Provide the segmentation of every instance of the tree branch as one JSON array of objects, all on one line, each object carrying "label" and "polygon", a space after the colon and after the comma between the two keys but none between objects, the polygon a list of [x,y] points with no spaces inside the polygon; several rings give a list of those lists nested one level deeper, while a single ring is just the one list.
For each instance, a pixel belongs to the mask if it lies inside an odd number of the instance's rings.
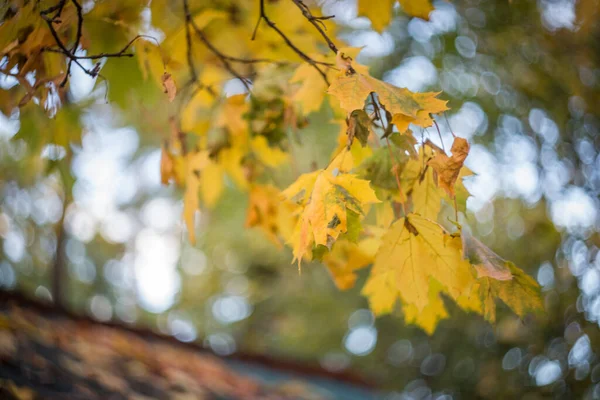
[{"label": "tree branch", "polygon": [[329,82],[326,75],[324,71],[319,68],[319,65],[323,65],[330,66],[330,64],[314,60],[296,46],[276,25],[272,20],[270,20],[266,13],[264,4],[264,0],[260,0],[260,15],[255,30],[253,34],[252,39],[253,41],[255,38],[257,29],[260,24],[261,20],[264,20],[267,24],[272,29],[283,39],[287,46],[291,48],[298,56],[306,62],[313,66],[319,73],[329,86]]},{"label": "tree branch", "polygon": [[317,17],[313,16],[311,12],[309,7],[300,0],[292,0],[296,6],[300,9],[305,18],[314,26],[325,40],[333,53],[337,55],[338,49],[334,43],[325,32],[326,29],[322,21],[335,17],[334,15],[321,17]]},{"label": "tree branch", "polygon": [[[127,43],[121,51],[114,53],[102,53],[94,55],[84,56],[76,56],[75,54],[81,42],[83,31],[83,8],[77,0],[71,0],[77,11],[77,29],[74,45],[69,50],[60,38],[53,24],[59,20],[67,0],[62,0],[56,5],[48,8],[44,10],[40,11],[40,15],[47,25],[53,37],[58,49],[50,48],[43,48],[42,51],[58,53],[63,54],[69,59],[65,76],[60,85],[62,87],[66,86],[73,62],[77,65],[87,74],[92,77],[99,76],[97,64],[93,69],[87,69],[78,61],[84,59],[89,59],[93,60],[108,57],[131,57],[134,55],[126,52],[133,43],[138,39],[144,37],[143,35],[137,35],[131,41]],[[55,13],[52,17],[49,14]]]}]

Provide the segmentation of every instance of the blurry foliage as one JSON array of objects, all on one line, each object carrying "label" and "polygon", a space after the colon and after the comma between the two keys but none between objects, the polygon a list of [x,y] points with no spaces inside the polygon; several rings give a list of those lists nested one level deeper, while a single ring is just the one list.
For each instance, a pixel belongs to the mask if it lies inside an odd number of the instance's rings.
[{"label": "blurry foliage", "polygon": [[[599,397],[600,368],[593,350],[600,316],[597,199],[600,189],[598,137],[600,7],[595,0],[520,2],[470,1],[444,2],[410,1],[357,2],[357,13],[370,18],[376,37],[365,19],[343,17],[349,2],[327,1],[309,9],[299,1],[255,1],[176,2],[154,1],[147,7],[132,1],[87,3],[60,1],[12,1],[0,8],[0,104],[4,134],[0,149],[0,238],[4,251],[0,267],[1,284],[47,299],[64,294],[67,307],[103,320],[116,319],[154,328],[184,341],[200,340],[219,355],[240,351],[272,354],[312,362],[334,371],[356,369],[389,390],[419,399],[433,392],[458,397]],[[500,303],[492,318],[486,293],[474,298],[468,288],[522,284],[521,276],[531,296],[501,297],[521,318]],[[468,227],[477,238],[478,256],[464,261],[459,227]],[[317,258],[329,269],[305,264],[300,277],[280,245],[289,241],[299,262]],[[435,246],[443,256],[406,257],[402,246]],[[411,261],[421,280],[397,279],[399,261]],[[375,319],[360,295],[361,287],[375,314],[393,314]],[[536,281],[496,255],[509,257]],[[289,186],[289,205],[276,192]],[[461,137],[469,139],[471,152],[460,150]],[[543,307],[546,313],[531,318],[526,312]],[[493,327],[467,309],[497,321]],[[359,55],[363,37],[374,42]],[[58,281],[66,282],[60,292],[51,291]],[[453,259],[451,274],[440,266]],[[368,124],[356,114],[357,108],[371,120]],[[158,172],[158,148],[162,148],[160,178]],[[250,40],[260,14],[256,40]],[[157,186],[161,179],[178,188]],[[460,266],[470,272],[458,280]],[[482,267],[493,269],[476,278]]]}]

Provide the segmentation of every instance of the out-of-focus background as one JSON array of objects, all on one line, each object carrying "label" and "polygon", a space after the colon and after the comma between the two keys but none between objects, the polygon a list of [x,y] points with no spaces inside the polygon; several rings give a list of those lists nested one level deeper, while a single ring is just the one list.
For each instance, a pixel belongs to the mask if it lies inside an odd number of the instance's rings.
[{"label": "out-of-focus background", "polygon": [[[466,164],[476,175],[465,183],[471,193],[466,217],[476,237],[532,275],[542,286],[546,315],[523,322],[506,310],[500,312],[496,327],[448,303],[450,315],[432,336],[404,323],[400,314],[375,319],[360,293],[365,271],[354,289],[344,292],[337,290],[325,269],[317,264],[304,266],[300,276],[288,252],[274,247],[259,231],[243,229],[247,198],[231,184],[215,209],[201,214],[197,246],[190,245],[183,226],[181,192],[161,185],[159,169],[161,131],[156,133],[141,103],[137,115],[129,115],[122,105],[129,100],[123,87],[143,88],[142,72],[132,67],[113,80],[109,89],[123,95],[115,102],[104,102],[105,89],[75,67],[70,88],[72,99],[89,104],[75,116],[62,109],[56,118],[80,118],[84,136],[63,174],[72,175],[72,196],[62,196],[56,172],[43,178],[33,172],[40,150],[45,160],[60,161],[66,152],[58,146],[30,149],[19,136],[36,125],[16,112],[0,116],[0,289],[23,293],[40,301],[51,301],[53,276],[57,261],[65,268],[62,291],[69,309],[101,321],[114,321],[170,335],[182,342],[195,342],[222,356],[242,353],[267,355],[336,372],[351,371],[381,388],[387,399],[516,398],[600,398],[599,320],[600,312],[599,194],[600,190],[600,4],[598,0],[497,1],[493,0],[436,1],[429,21],[407,17],[397,4],[393,21],[381,34],[371,29],[370,20],[358,16],[354,0],[323,0],[323,15],[333,14],[342,28],[339,37],[354,47],[364,46],[358,61],[370,66],[372,75],[414,91],[440,91],[452,109],[437,119],[447,148],[452,144],[450,129],[472,142]],[[327,124],[331,111],[324,107],[301,132],[306,153],[319,163],[325,162],[336,145],[337,128]],[[12,77],[0,74],[0,89],[18,84]],[[56,255],[59,240],[64,251]]]}]

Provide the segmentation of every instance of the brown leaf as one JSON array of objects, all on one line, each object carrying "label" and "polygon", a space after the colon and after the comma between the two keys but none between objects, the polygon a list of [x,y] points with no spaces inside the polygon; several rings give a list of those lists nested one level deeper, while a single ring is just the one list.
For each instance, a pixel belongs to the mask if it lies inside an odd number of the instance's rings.
[{"label": "brown leaf", "polygon": [[355,137],[356,137],[364,148],[367,144],[368,138],[370,134],[370,127],[371,121],[367,113],[363,110],[354,110],[350,115],[348,122],[347,137],[348,135],[347,146],[349,150]]},{"label": "brown leaf", "polygon": [[477,272],[478,278],[487,277],[502,281],[511,280],[513,276],[508,265],[509,263],[477,239],[471,235],[470,229],[466,226],[462,226],[461,237],[463,248],[463,257],[469,260]]},{"label": "brown leaf", "polygon": [[162,77],[162,82],[164,90],[164,93],[166,93],[168,97],[170,102],[172,102],[176,96],[177,90],[176,86],[171,74],[165,72]]},{"label": "brown leaf", "polygon": [[443,153],[438,154],[427,163],[434,169],[437,174],[438,185],[446,191],[450,197],[455,197],[454,186],[465,160],[468,155],[470,147],[468,142],[465,138],[456,137],[451,148],[452,156],[450,157]]}]

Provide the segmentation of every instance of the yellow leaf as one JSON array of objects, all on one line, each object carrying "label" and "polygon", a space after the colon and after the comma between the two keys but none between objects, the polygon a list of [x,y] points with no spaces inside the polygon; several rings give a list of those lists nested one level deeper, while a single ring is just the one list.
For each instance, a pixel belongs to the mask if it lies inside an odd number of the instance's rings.
[{"label": "yellow leaf", "polygon": [[351,152],[349,152],[347,148],[344,148],[330,163],[327,168],[330,173],[336,175],[339,173],[346,173],[350,171],[354,166],[354,162],[353,157]]},{"label": "yellow leaf", "polygon": [[246,190],[248,187],[248,179],[242,163],[245,153],[240,147],[229,147],[221,150],[218,155],[218,163],[222,168],[232,179],[240,189]]},{"label": "yellow leaf", "polygon": [[339,101],[341,106],[348,114],[357,109],[363,109],[366,97],[372,92],[376,92],[380,103],[393,115],[397,114],[401,114],[416,118],[418,111],[423,109],[415,97],[416,94],[405,88],[399,88],[387,83],[363,74],[358,72],[348,75],[338,76],[331,84],[327,92],[336,97]]},{"label": "yellow leaf", "polygon": [[285,207],[278,199],[280,193],[278,189],[271,185],[253,185],[250,191],[249,200],[249,204],[247,213],[245,226],[249,228],[252,227],[257,227],[261,229],[270,241],[280,248],[282,244],[278,236],[280,230],[281,220],[281,213],[280,208]]},{"label": "yellow leaf", "polygon": [[425,20],[429,20],[429,13],[434,9],[432,5],[430,0],[399,0],[403,10],[407,14],[411,16],[421,18]]},{"label": "yellow leaf", "polygon": [[412,191],[412,196],[413,212],[431,220],[436,221],[441,208],[441,204],[443,192],[437,186],[433,176],[433,172],[431,168],[429,168],[421,180],[417,180],[414,185]]},{"label": "yellow leaf", "polygon": [[347,198],[346,207],[357,213],[362,213],[362,205],[367,204],[380,203],[368,180],[358,179],[357,175],[349,174],[341,174],[331,179],[333,183],[343,188],[346,191],[342,191],[343,196]]},{"label": "yellow leaf", "polygon": [[270,167],[277,167],[277,166],[285,163],[288,159],[288,154],[280,149],[276,147],[270,147],[267,140],[265,136],[255,136],[251,141],[251,146],[252,150],[257,156],[261,162]]},{"label": "yellow leaf", "polygon": [[367,297],[371,311],[377,316],[392,313],[394,306],[398,300],[399,294],[396,281],[396,273],[392,268],[385,270],[380,270],[375,274],[372,270],[376,267],[373,267],[365,285],[361,290],[361,294],[366,297]]},{"label": "yellow leaf", "polygon": [[464,164],[460,171],[459,176],[456,182],[455,187],[455,194],[457,205],[459,211],[464,211],[466,208],[466,204],[467,200],[470,195],[470,193],[466,187],[464,183],[466,178],[467,178],[475,174],[469,169]]},{"label": "yellow leaf", "polygon": [[[372,148],[368,146],[364,147],[356,141],[354,141],[351,146],[350,150],[353,160],[356,165],[360,165],[364,160],[370,157],[373,153]],[[337,148],[333,152],[334,155],[336,155],[343,151],[347,146],[347,127],[345,121],[331,121],[338,123],[340,127],[337,143]]]},{"label": "yellow leaf", "polygon": [[292,184],[282,192],[283,197],[297,204],[301,205],[305,205],[309,199],[317,178],[321,172],[321,170],[310,173],[303,174]]},{"label": "yellow leaf", "polygon": [[[377,291],[377,284],[369,281],[391,283],[394,290],[390,291],[388,287],[382,289],[391,297],[386,300],[388,304],[394,304],[399,297],[407,304],[413,304],[420,312],[429,302],[429,290],[431,277],[437,280],[444,286],[445,291],[453,298],[457,298],[464,290],[470,286],[472,280],[471,267],[462,257],[460,239],[451,237],[441,226],[434,222],[415,214],[409,214],[407,218],[402,218],[394,223],[384,236],[368,281],[362,293],[368,296]],[[380,274],[386,278],[378,277]]]},{"label": "yellow leaf", "polygon": [[292,100],[300,105],[301,115],[305,115],[319,110],[321,106],[327,90],[327,85],[324,79],[314,67],[307,63],[302,63],[296,70],[290,82],[295,83],[301,83],[301,85],[292,97]]},{"label": "yellow leaf", "polygon": [[165,69],[165,65],[163,59],[160,49],[155,43],[142,39],[135,41],[134,46],[136,55],[144,80],[148,79],[148,77],[152,77],[158,85],[162,85],[162,75]]},{"label": "yellow leaf", "polygon": [[359,215],[363,214],[363,205],[378,201],[368,182],[341,172],[352,168],[351,155],[348,151],[340,153],[332,162],[327,170],[321,170],[311,174],[305,174],[283,192],[284,196],[300,205],[300,215],[294,231],[292,242],[294,249],[294,261],[298,260],[299,266],[303,257],[308,255],[313,245],[322,245],[330,249],[341,233],[347,232],[347,209]]},{"label": "yellow leaf", "polygon": [[392,8],[396,0],[379,0],[375,1],[363,0],[358,0],[358,15],[368,17],[371,21],[373,29],[381,33],[386,26],[389,25],[392,15]]},{"label": "yellow leaf", "polygon": [[160,171],[161,179],[161,183],[166,186],[174,175],[174,164],[172,156],[168,152],[163,145],[161,150]]},{"label": "yellow leaf", "polygon": [[378,80],[374,78],[368,77],[372,91],[377,93],[379,101],[392,115],[397,114],[402,114],[410,116],[417,116],[417,112],[422,108],[418,101],[414,98],[416,94],[405,88],[400,88],[385,82]]},{"label": "yellow leaf", "polygon": [[344,240],[337,242],[331,251],[323,256],[323,262],[327,267],[329,272],[337,287],[342,290],[346,290],[354,286],[357,277],[355,271],[365,267],[372,263],[379,244],[378,240],[374,238],[367,238],[358,243],[354,243]]},{"label": "yellow leaf", "polygon": [[363,109],[366,97],[373,91],[369,77],[359,73],[355,73],[348,76],[339,76],[329,85],[328,93],[336,97],[339,101],[342,108],[348,113],[350,113],[357,109]]},{"label": "yellow leaf", "polygon": [[465,160],[468,155],[470,146],[467,140],[459,137],[455,137],[451,150],[453,155],[450,157],[442,153],[438,154],[432,159],[428,163],[436,172],[438,176],[438,184],[447,192],[449,196],[453,198],[455,194],[454,185],[459,175],[461,169]]},{"label": "yellow leaf", "polygon": [[487,320],[493,324],[496,320],[496,299],[500,299],[515,312],[521,319],[530,313],[536,313],[543,312],[544,309],[539,286],[535,280],[509,261],[507,265],[514,279],[507,281],[501,281],[489,277],[485,277],[478,279],[469,292],[457,299],[457,303],[464,309],[476,312],[480,314]]},{"label": "yellow leaf", "polygon": [[200,185],[203,202],[205,206],[210,208],[214,207],[221,196],[224,188],[223,179],[223,168],[213,161],[209,161],[200,173]]},{"label": "yellow leaf", "polygon": [[186,185],[184,196],[184,204],[183,211],[184,219],[188,232],[188,236],[191,243],[195,245],[195,218],[196,212],[199,208],[200,173],[210,162],[208,152],[205,151],[201,152],[191,153],[187,154]]},{"label": "yellow leaf", "polygon": [[216,125],[220,127],[225,127],[229,129],[232,134],[237,135],[246,132],[248,128],[247,122],[244,118],[244,114],[248,111],[248,104],[246,101],[247,94],[239,94],[228,97],[225,101],[217,118]]},{"label": "yellow leaf", "polygon": [[424,128],[429,127],[433,125],[433,120],[430,115],[443,112],[449,109],[447,106],[447,101],[436,98],[439,92],[428,92],[424,93],[414,93],[413,98],[418,104],[420,108],[414,116],[403,113],[395,113],[392,118],[392,122],[401,134],[407,131],[411,123]]},{"label": "yellow leaf", "polygon": [[405,322],[411,324],[419,326],[429,335],[433,334],[439,322],[449,316],[444,304],[441,294],[443,291],[443,286],[434,279],[430,279],[430,284],[428,298],[429,301],[427,305],[423,310],[419,311],[413,304],[403,305],[403,310]]}]

